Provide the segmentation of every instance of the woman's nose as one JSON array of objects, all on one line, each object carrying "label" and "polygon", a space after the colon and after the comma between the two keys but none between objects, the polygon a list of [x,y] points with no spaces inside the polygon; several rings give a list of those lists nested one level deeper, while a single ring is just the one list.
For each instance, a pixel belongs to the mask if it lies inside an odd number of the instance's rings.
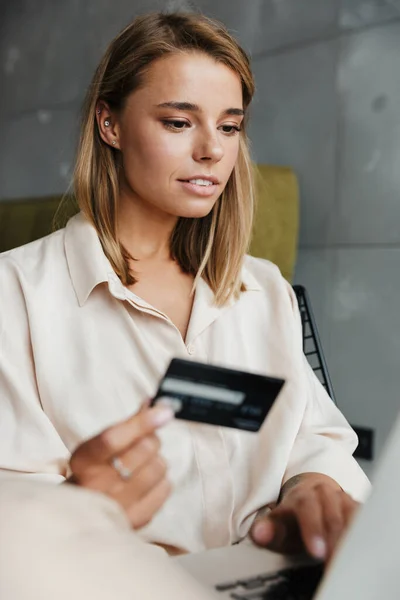
[{"label": "woman's nose", "polygon": [[197,144],[194,150],[193,156],[196,161],[203,161],[217,162],[221,160],[224,154],[224,150],[222,144],[218,138],[218,134],[212,134],[210,133],[203,136],[199,139]]}]

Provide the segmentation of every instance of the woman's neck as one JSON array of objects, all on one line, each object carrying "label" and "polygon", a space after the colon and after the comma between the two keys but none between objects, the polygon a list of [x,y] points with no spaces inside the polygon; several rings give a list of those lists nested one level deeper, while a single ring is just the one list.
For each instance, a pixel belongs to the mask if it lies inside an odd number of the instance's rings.
[{"label": "woman's neck", "polygon": [[121,194],[119,201],[117,229],[119,240],[132,257],[136,259],[145,261],[149,260],[164,261],[170,259],[170,238],[177,221],[177,217],[165,213],[158,210],[154,207],[137,199]]}]

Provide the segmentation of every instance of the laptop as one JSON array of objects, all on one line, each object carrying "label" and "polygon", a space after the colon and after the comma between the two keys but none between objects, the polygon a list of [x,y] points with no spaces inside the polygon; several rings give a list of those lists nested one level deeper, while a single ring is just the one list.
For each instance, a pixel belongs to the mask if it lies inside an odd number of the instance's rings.
[{"label": "laptop", "polygon": [[329,566],[324,570],[322,565],[310,559],[285,557],[254,546],[249,540],[230,547],[210,550],[200,553],[180,556],[173,559],[208,591],[210,598],[240,600],[374,600],[382,598],[386,600],[400,600],[400,568],[400,419],[399,415],[373,477],[373,488],[368,500],[360,509]]}]

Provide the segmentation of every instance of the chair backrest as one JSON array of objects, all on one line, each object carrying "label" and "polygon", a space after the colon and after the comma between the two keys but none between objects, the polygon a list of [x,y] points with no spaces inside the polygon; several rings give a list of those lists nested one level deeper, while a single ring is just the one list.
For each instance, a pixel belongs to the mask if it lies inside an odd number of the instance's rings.
[{"label": "chair backrest", "polygon": [[[296,259],[298,228],[299,197],[297,181],[296,177],[291,169],[284,167],[278,167],[267,165],[256,165],[256,184],[257,204],[252,241],[250,251],[253,255],[268,259],[277,264],[286,278],[291,281]],[[42,198],[29,198],[21,200],[0,201],[0,252],[22,245],[46,235],[52,231],[53,219],[60,202],[61,196],[53,196]],[[71,205],[70,216],[78,209]]]},{"label": "chair backrest", "polygon": [[305,287],[300,285],[294,285],[293,288],[297,297],[302,324],[303,344],[303,350],[309,364],[335,404],[337,404],[325,357],[309,295]]},{"label": "chair backrest", "polygon": [[292,281],[297,255],[297,251],[299,224],[299,190],[297,178],[293,170],[287,167],[264,165],[258,164],[256,168],[256,191],[257,205],[254,223],[252,240],[250,248],[250,254],[267,259],[278,265],[283,275],[288,281]]},{"label": "chair backrest", "polygon": [[47,235],[52,232],[52,221],[60,202],[60,196],[37,198],[29,198],[21,200],[3,201],[0,202],[0,253],[15,247],[23,245]]}]

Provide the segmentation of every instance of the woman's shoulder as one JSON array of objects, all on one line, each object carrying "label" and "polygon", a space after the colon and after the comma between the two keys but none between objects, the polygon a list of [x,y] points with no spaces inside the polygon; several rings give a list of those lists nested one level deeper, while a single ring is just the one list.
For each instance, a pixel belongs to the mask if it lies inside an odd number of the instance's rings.
[{"label": "woman's shoulder", "polygon": [[65,279],[62,274],[68,272],[63,264],[63,231],[61,230],[43,238],[0,254],[0,332],[7,328],[12,329],[22,335],[27,329],[27,313],[30,307],[40,304],[45,306],[49,298],[58,298],[53,289],[60,278]]},{"label": "woman's shoulder", "polygon": [[282,276],[278,266],[270,261],[262,258],[246,255],[243,264],[245,276],[249,276],[254,280],[263,288],[272,284],[277,285],[282,285],[285,281]]},{"label": "woman's shoulder", "polygon": [[275,299],[279,302],[285,302],[292,310],[297,304],[293,289],[289,282],[284,278],[278,266],[270,261],[262,258],[255,257],[250,255],[246,255],[243,264],[243,281],[247,289],[257,289],[262,291],[270,300]]},{"label": "woman's shoulder", "polygon": [[48,270],[50,262],[54,268],[61,267],[65,259],[64,242],[65,229],[61,229],[47,236],[10,250],[0,253],[0,273],[3,278],[9,276],[17,276],[36,277],[44,271]]}]

